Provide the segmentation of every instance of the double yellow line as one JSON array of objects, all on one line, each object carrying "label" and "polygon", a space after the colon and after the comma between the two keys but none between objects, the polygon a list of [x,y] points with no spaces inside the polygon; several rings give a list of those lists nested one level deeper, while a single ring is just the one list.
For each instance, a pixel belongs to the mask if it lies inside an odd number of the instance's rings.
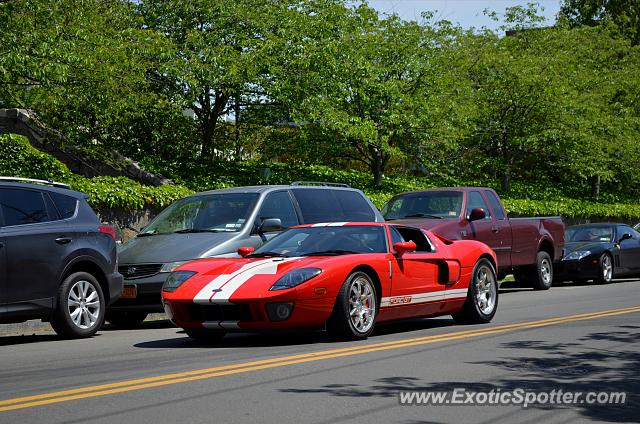
[{"label": "double yellow line", "polygon": [[227,365],[145,378],[128,380],[106,384],[15,398],[0,401],[0,412],[15,410],[69,401],[151,388],[255,371],[335,358],[359,355],[367,353],[389,350],[434,343],[542,327],[618,315],[640,312],[640,306],[580,314],[473,330],[468,330],[428,336],[328,350]]}]

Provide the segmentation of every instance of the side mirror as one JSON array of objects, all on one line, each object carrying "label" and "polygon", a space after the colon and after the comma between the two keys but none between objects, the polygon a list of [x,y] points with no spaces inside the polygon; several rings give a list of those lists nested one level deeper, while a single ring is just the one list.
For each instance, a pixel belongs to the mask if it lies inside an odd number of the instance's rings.
[{"label": "side mirror", "polygon": [[470,222],[484,219],[486,216],[486,212],[481,208],[474,208],[469,215],[468,220]]},{"label": "side mirror", "polygon": [[406,253],[412,252],[416,251],[417,247],[415,243],[416,242],[410,241],[406,242],[400,242],[393,244],[393,248],[399,257],[403,256]]},{"label": "side mirror", "polygon": [[621,238],[620,237],[619,243],[626,240],[631,239],[632,239],[632,235],[629,233],[624,233]]},{"label": "side mirror", "polygon": [[240,247],[237,251],[238,254],[243,258],[254,252],[254,250],[255,250],[253,246],[246,246],[244,247]]},{"label": "side mirror", "polygon": [[275,218],[268,218],[264,219],[258,228],[257,232],[260,234],[271,232],[282,231],[283,229],[281,219]]}]

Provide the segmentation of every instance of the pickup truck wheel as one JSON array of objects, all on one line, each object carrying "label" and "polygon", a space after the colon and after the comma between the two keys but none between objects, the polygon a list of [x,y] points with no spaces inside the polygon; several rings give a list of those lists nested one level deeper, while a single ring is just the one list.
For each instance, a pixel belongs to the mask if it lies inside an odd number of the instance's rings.
[{"label": "pickup truck wheel", "polygon": [[490,322],[496,313],[498,302],[498,286],[496,273],[494,267],[488,260],[483,258],[478,261],[474,268],[468,291],[467,298],[462,309],[458,312],[452,315],[455,322],[461,324],[478,324]]},{"label": "pickup truck wheel", "polygon": [[536,262],[536,266],[526,278],[528,279],[533,289],[538,290],[548,290],[551,286],[553,282],[553,266],[551,257],[547,252],[541,251],[537,253]]}]

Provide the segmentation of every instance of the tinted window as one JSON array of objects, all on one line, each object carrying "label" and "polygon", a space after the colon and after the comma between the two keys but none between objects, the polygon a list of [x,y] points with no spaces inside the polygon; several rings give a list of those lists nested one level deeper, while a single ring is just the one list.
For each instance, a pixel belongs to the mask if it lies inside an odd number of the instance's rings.
[{"label": "tinted window", "polygon": [[298,224],[297,216],[289,195],[287,191],[281,191],[268,194],[261,208],[258,217],[260,221],[269,218],[277,218],[281,219],[282,225],[283,227],[288,228]]},{"label": "tinted window", "polygon": [[77,199],[73,197],[51,192],[50,195],[52,198],[60,216],[63,219],[65,219],[73,217],[75,213],[77,205]]},{"label": "tinted window", "polygon": [[613,228],[609,225],[594,225],[592,226],[588,226],[568,227],[565,233],[565,241],[570,242],[582,242],[586,241],[595,242],[612,242],[613,238]]},{"label": "tinted window", "polygon": [[505,219],[505,216],[502,205],[497,197],[493,192],[489,191],[485,191],[486,195],[493,210],[493,212],[496,217],[496,218],[500,220]]},{"label": "tinted window", "polygon": [[305,223],[336,222],[359,221],[375,221],[375,215],[370,206],[358,192],[337,190],[321,189],[296,189],[292,191],[300,207],[302,214]]},{"label": "tinted window", "polygon": [[618,240],[622,237],[623,234],[627,233],[631,234],[632,238],[632,239],[636,240],[640,239],[640,234],[635,230],[629,226],[623,225],[625,226],[618,226],[618,232],[617,236]]},{"label": "tinted window", "polygon": [[472,191],[468,193],[467,215],[469,215],[473,209],[477,208],[481,208],[485,211],[486,215],[485,219],[489,219],[491,215],[490,216],[490,211],[480,193],[476,191]]},{"label": "tinted window", "polygon": [[45,222],[50,220],[44,200],[41,192],[37,191],[17,189],[2,189],[0,192],[0,206],[2,210],[5,225],[10,226]]}]

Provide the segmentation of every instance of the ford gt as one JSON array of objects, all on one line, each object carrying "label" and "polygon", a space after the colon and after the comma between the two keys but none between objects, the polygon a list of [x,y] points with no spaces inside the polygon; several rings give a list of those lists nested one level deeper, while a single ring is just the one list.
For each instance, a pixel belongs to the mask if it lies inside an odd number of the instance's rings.
[{"label": "ford gt", "polygon": [[289,229],[254,251],[252,247],[239,248],[239,258],[215,258],[192,261],[182,265],[169,275],[163,286],[162,298],[165,311],[173,323],[182,328],[194,339],[212,341],[222,338],[226,332],[306,328],[325,328],[342,339],[364,339],[371,334],[376,323],[408,318],[450,315],[459,323],[487,323],[494,317],[498,302],[497,265],[495,253],[485,244],[475,241],[451,241],[418,228],[387,223],[358,223],[303,224]]}]

